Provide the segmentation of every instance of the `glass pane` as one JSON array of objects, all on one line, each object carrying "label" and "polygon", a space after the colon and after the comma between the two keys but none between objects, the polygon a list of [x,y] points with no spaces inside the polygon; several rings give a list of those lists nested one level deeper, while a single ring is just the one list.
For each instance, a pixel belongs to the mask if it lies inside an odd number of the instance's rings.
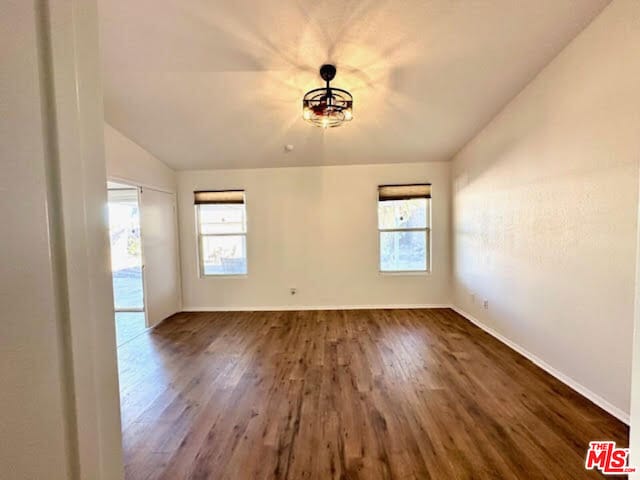
[{"label": "glass pane", "polygon": [[137,195],[137,190],[110,190],[108,193],[110,245],[115,309],[140,309],[144,308],[141,257],[140,222]]},{"label": "glass pane", "polygon": [[117,347],[121,345],[135,337],[139,334],[146,330],[145,316],[144,312],[116,312],[115,315]]},{"label": "glass pane", "polygon": [[246,237],[243,235],[229,235],[227,236],[202,236],[202,259],[205,275],[247,274],[246,249]]},{"label": "glass pane", "polygon": [[429,221],[429,212],[428,205],[429,199],[423,198],[403,200],[382,201],[378,202],[378,221],[380,229],[422,228],[428,227]]},{"label": "glass pane", "polygon": [[380,267],[381,271],[426,271],[427,261],[426,231],[409,231],[407,232],[380,232]]},{"label": "glass pane", "polygon": [[245,204],[221,204],[205,205],[198,205],[200,224],[200,233],[205,234],[230,233],[246,233]]}]

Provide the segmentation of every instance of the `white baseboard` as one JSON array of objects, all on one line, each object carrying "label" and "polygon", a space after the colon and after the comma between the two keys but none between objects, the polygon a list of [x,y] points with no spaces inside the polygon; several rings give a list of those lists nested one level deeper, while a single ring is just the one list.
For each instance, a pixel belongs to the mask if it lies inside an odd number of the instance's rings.
[{"label": "white baseboard", "polygon": [[450,304],[393,304],[391,305],[336,305],[314,306],[287,305],[285,306],[231,306],[209,307],[183,307],[183,312],[210,312],[259,311],[305,311],[328,310],[352,310],[375,309],[421,309],[444,308],[450,308]]},{"label": "white baseboard", "polygon": [[529,360],[559,380],[615,417],[626,424],[630,426],[630,415],[607,401],[575,380],[559,371],[538,357],[486,325],[476,318],[458,307],[451,305],[450,308],[460,315],[515,351]]}]

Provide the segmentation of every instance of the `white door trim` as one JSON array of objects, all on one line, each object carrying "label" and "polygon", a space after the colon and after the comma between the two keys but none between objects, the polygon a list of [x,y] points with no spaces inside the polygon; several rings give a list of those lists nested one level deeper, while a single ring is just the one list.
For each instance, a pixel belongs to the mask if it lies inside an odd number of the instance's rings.
[{"label": "white door trim", "polygon": [[38,27],[43,45],[44,89],[48,92],[46,127],[51,140],[53,178],[50,185],[55,202],[54,208],[60,223],[54,254],[58,267],[58,300],[63,307],[67,379],[65,387],[69,414],[69,434],[71,446],[72,478],[82,480],[119,480],[123,478],[123,466],[115,335],[109,252],[104,141],[104,117],[103,113],[97,7],[96,0],[39,0],[42,18]]}]

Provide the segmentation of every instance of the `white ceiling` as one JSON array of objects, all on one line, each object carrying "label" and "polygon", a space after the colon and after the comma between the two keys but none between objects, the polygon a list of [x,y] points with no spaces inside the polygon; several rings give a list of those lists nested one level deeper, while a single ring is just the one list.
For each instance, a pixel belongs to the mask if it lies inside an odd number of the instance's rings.
[{"label": "white ceiling", "polygon": [[[175,169],[227,168],[449,160],[495,113],[526,85],[610,0],[146,0],[100,0],[106,121]],[[348,125],[324,131],[301,120],[301,97],[308,90],[322,85],[316,70],[325,62],[335,63],[339,71],[333,85],[353,92],[355,119]],[[285,144],[295,145],[293,152],[284,152]]]}]

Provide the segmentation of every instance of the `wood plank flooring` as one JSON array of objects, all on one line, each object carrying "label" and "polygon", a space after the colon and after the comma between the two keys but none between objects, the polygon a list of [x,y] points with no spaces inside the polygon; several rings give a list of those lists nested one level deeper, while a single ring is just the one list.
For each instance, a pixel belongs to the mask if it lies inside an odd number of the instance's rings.
[{"label": "wood plank flooring", "polygon": [[627,427],[449,309],[278,312],[181,313],[120,347],[119,355],[126,480],[247,479],[583,479],[603,477],[582,467],[589,440],[614,440],[625,447],[629,438]]}]

